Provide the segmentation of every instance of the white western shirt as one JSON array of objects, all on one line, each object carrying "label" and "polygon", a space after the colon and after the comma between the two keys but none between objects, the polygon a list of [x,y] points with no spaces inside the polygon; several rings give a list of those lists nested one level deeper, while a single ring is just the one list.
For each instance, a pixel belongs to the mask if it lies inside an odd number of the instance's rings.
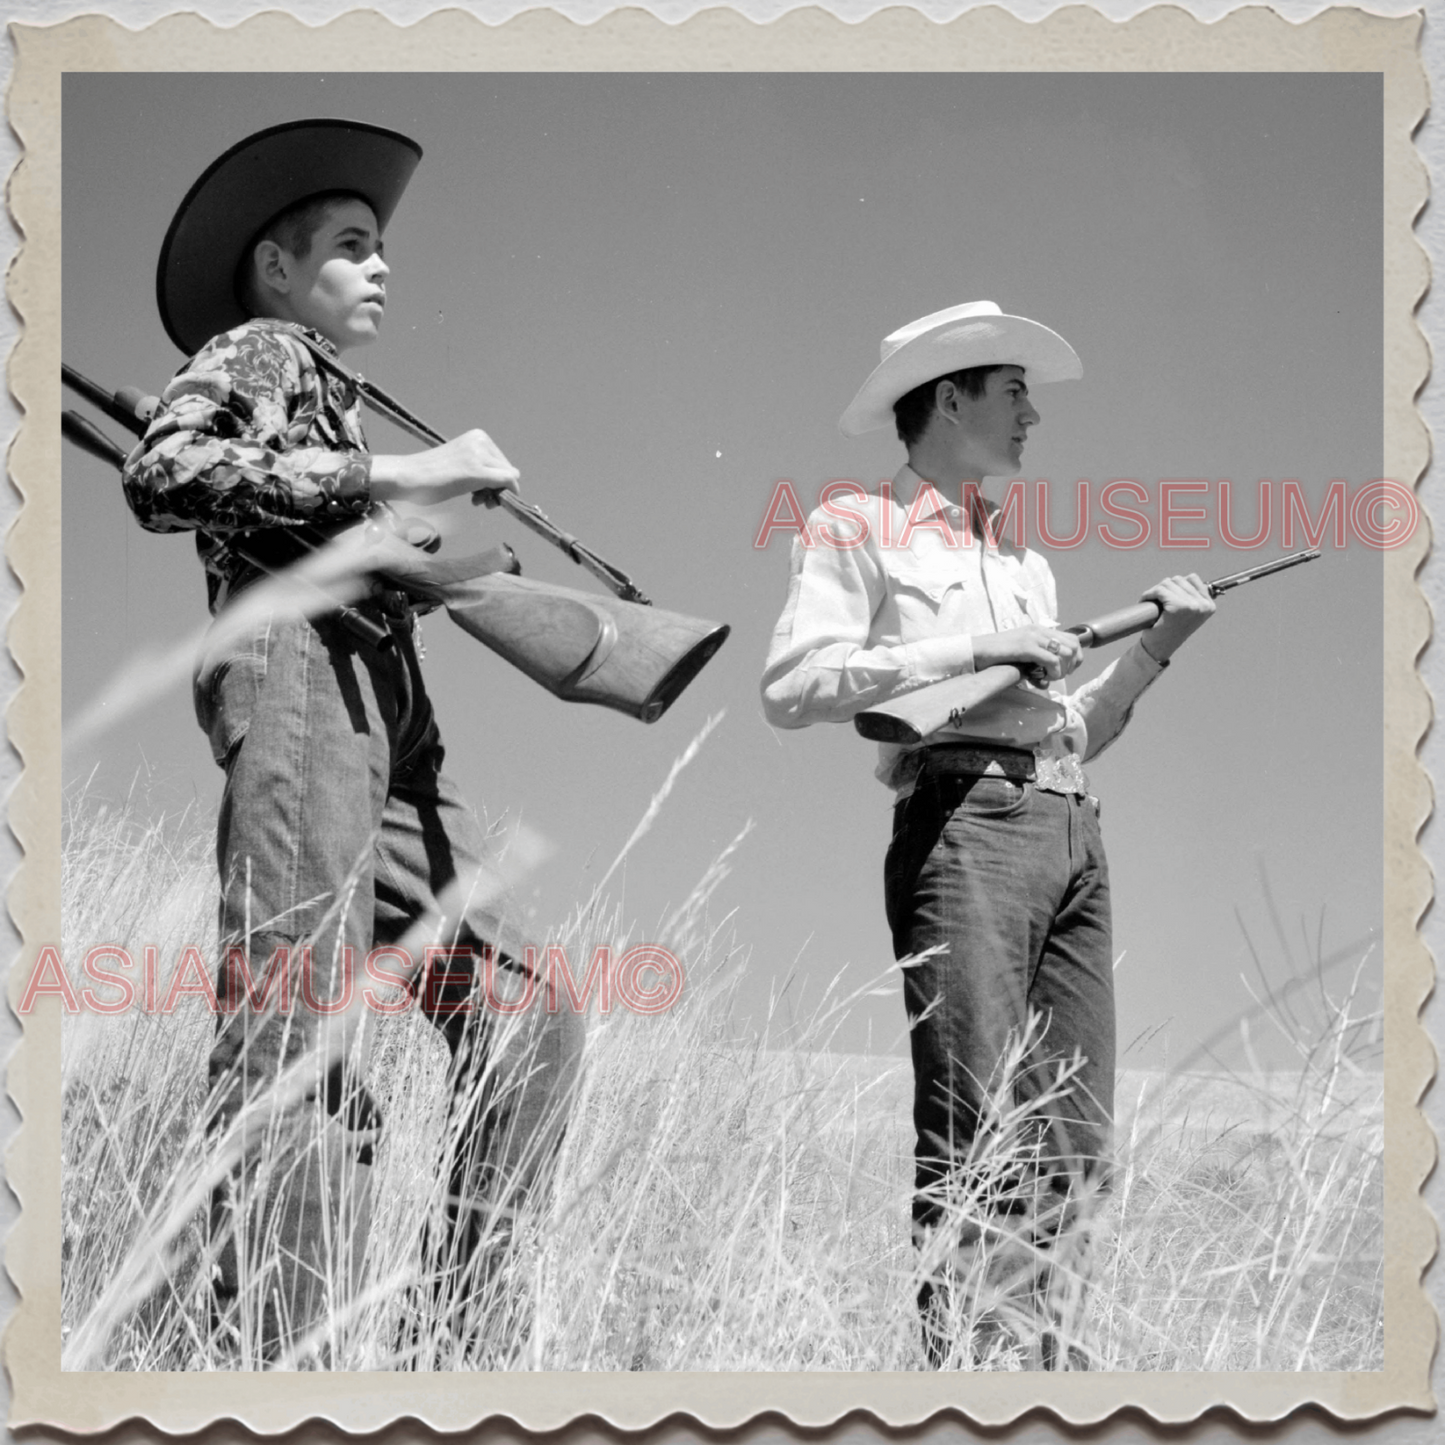
[{"label": "white western shirt", "polygon": [[[900,694],[974,670],[972,637],[1032,624],[1058,626],[1056,592],[1049,564],[1039,553],[966,533],[959,506],[941,497],[906,464],[895,478],[891,500],[875,493],[834,503],[831,515],[820,508],[808,520],[813,546],[794,536],[787,602],[773,634],[762,685],[765,716],[775,727],[796,728],[819,722],[840,722]],[[948,726],[929,736],[928,744],[965,740],[1034,750],[1042,788],[1059,778],[1083,778],[1077,764],[1102,752],[1127,724],[1134,702],[1163,669],[1136,641],[1099,676],[1071,695],[1062,681],[1043,689],[1024,683],[970,712],[962,726]],[[911,791],[922,760],[919,748],[881,743],[877,777],[904,798]],[[819,538],[824,527],[840,542],[856,536],[856,546],[828,545]]]}]

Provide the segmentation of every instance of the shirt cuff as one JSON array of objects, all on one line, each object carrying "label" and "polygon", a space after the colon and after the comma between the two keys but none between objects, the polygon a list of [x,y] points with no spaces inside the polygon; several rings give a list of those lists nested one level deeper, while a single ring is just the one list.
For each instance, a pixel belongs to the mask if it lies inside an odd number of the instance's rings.
[{"label": "shirt cuff", "polygon": [[923,685],[975,670],[971,637],[966,634],[925,639],[906,645],[905,650],[907,657],[910,680]]},{"label": "shirt cuff", "polygon": [[1139,676],[1141,688],[1152,682],[1171,665],[1168,660],[1160,661],[1154,658],[1143,646],[1142,638],[1137,638],[1120,660],[1122,666],[1127,667]]}]

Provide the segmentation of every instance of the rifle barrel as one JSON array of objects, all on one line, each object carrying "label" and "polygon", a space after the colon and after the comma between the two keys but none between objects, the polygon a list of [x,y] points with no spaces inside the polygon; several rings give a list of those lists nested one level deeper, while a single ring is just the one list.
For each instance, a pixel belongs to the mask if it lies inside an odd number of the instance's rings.
[{"label": "rifle barrel", "polygon": [[1321,555],[1320,549],[1307,549],[1250,569],[1215,580],[1208,585],[1212,596],[1278,571],[1318,559]]},{"label": "rifle barrel", "polygon": [[[141,437],[146,429],[148,418],[142,416],[134,405],[128,406],[118,395],[107,390],[62,361],[62,377],[63,383],[115,421]],[[134,393],[139,399],[140,393]]]},{"label": "rifle barrel", "polygon": [[[518,521],[542,537],[594,576],[624,601],[651,606],[651,601],[623,571],[599,556],[575,537],[559,528],[541,509],[508,490],[496,494],[497,503]],[[364,402],[375,412],[430,446],[444,445],[447,438],[385,391],[358,373],[352,372],[306,340],[318,364],[351,381]],[[477,492],[474,501],[483,495]]]},{"label": "rifle barrel", "polygon": [[67,409],[61,415],[62,435],[84,450],[102,461],[107,462],[119,469],[124,465],[127,453],[86,418],[74,410]]}]

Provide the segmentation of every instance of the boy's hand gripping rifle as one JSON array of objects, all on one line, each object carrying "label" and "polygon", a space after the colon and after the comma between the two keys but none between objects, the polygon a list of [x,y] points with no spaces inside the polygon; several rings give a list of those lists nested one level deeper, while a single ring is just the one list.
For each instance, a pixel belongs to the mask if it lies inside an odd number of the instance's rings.
[{"label": "boy's hand gripping rifle", "polygon": [[[381,564],[373,570],[420,602],[444,606],[455,623],[562,699],[608,706],[650,723],[660,717],[725,641],[730,627],[654,608],[627,576],[554,525],[541,511],[510,493],[499,494],[502,506],[604,582],[617,596],[613,598],[522,578],[510,547],[454,562],[429,558],[399,537],[371,538]],[[157,401],[129,388],[112,394],[66,366],[61,369],[65,383],[137,435],[143,434]],[[373,385],[312,346],[317,363],[352,383],[368,407],[431,446],[446,440]],[[62,414],[64,436],[120,468],[126,454],[76,412]],[[389,645],[389,635],[356,609],[338,609],[349,628],[383,633],[376,645]],[[322,540],[313,535],[302,539],[316,545]]]},{"label": "boy's hand gripping rifle", "polygon": [[[944,726],[960,726],[970,712],[1024,680],[1028,670],[1013,664],[1000,664],[976,673],[963,674],[921,688],[855,715],[856,732],[870,740],[915,746]],[[1078,636],[1084,649],[1100,646],[1149,629],[1164,611],[1157,601],[1149,600],[1061,630]],[[1211,598],[1263,576],[1319,558],[1319,549],[1309,549],[1208,583]]]}]

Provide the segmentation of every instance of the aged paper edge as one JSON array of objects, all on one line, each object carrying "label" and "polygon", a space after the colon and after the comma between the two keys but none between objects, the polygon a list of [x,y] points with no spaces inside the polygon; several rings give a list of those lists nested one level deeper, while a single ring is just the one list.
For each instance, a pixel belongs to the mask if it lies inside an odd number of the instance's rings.
[{"label": "aged paper edge", "polygon": [[[1411,228],[1427,197],[1426,171],[1410,140],[1428,101],[1418,49],[1421,16],[1392,19],[1339,9],[1297,25],[1259,7],[1205,25],[1178,8],[1157,7],[1121,25],[1077,6],[1031,24],[990,8],[940,26],[899,8],[849,26],[818,10],[794,11],[765,27],[716,9],[673,28],[638,10],[616,12],[586,28],[549,12],[529,12],[495,27],[453,10],[401,29],[372,12],[351,13],[319,29],[274,12],[225,30],[196,15],[176,15],[138,32],[93,15],[46,28],[11,26],[17,61],[8,114],[25,154],[10,183],[10,206],[23,240],[7,289],[25,330],[10,359],[9,384],[26,417],[10,460],[25,505],[9,536],[8,557],[25,590],[8,636],[25,681],[7,716],[26,771],[11,800],[10,823],[27,857],[8,899],[25,947],[11,974],[11,1003],[41,944],[59,939],[60,518],[57,366],[60,358],[60,76],[64,70],[258,70],[312,66],[360,70],[1089,70],[1380,71],[1385,87],[1385,476],[1417,485],[1428,460],[1428,436],[1413,401],[1428,372],[1428,348],[1412,314],[1428,283],[1428,261]],[[1385,553],[1385,675],[1386,1353],[1382,1372],[1329,1374],[1174,1374],[1117,1376],[756,1374],[741,1405],[734,1378],[714,1374],[206,1375],[63,1374],[59,1368],[59,1012],[41,1006],[26,1019],[7,1082],[24,1122],[6,1165],[23,1210],[5,1258],[23,1300],[5,1335],[13,1392],[11,1422],[94,1432],[135,1417],[179,1433],[228,1416],[268,1434],[317,1418],[360,1432],[409,1418],[449,1431],[500,1415],[536,1431],[588,1415],[634,1430],[681,1413],[711,1427],[733,1427],[770,1410],[815,1427],[864,1409],[890,1426],[917,1423],[946,1408],[994,1426],[1042,1408],[1075,1425],[1102,1420],[1127,1406],[1176,1423],[1225,1405],[1252,1421],[1274,1420],[1309,1402],[1349,1420],[1435,1405],[1427,1382],[1437,1325],[1419,1280],[1435,1249],[1435,1227],[1418,1191],[1434,1160],[1434,1139],[1415,1105],[1433,1075],[1433,1052],[1417,1016],[1432,983],[1432,963],[1415,926],[1431,898],[1431,875],[1415,840],[1432,806],[1429,782],[1414,755],[1431,713],[1414,661],[1429,637],[1429,611],[1414,579],[1430,545],[1424,526],[1406,547]]]}]

